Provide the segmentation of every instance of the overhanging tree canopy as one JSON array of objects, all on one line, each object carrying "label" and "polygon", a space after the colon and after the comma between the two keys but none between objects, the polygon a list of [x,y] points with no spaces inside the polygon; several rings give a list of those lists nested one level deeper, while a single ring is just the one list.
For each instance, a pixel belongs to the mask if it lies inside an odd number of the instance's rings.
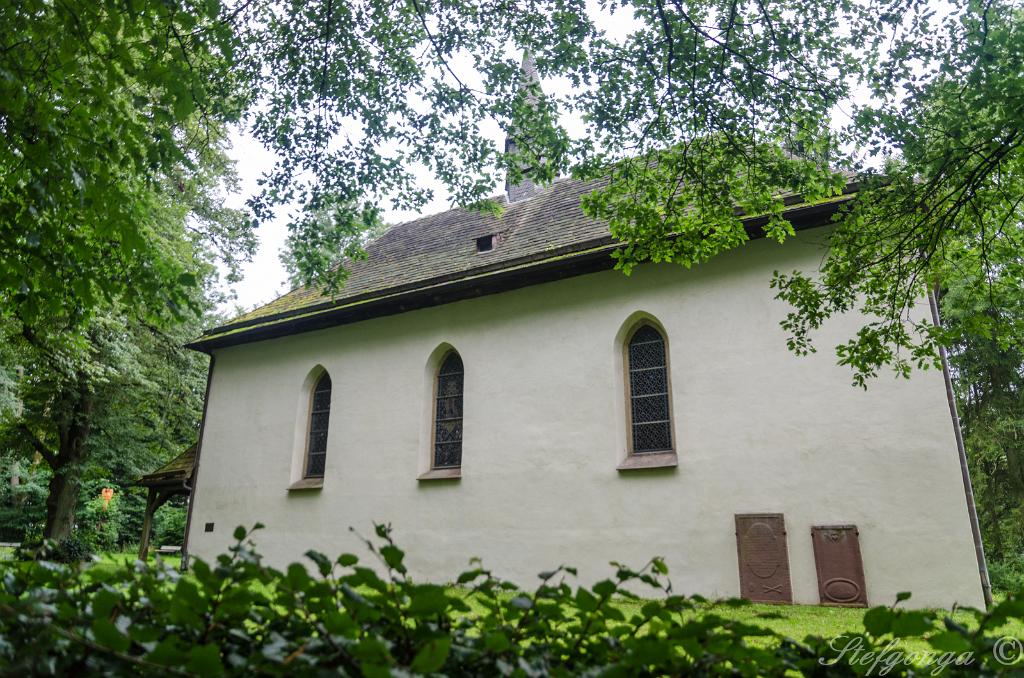
[{"label": "overhanging tree canopy", "polygon": [[[607,219],[624,244],[618,256],[623,270],[643,261],[700,262],[745,242],[735,207],[770,216],[768,231],[779,241],[793,235],[781,215],[783,192],[825,199],[840,188],[839,170],[884,169],[888,185],[870,183],[838,230],[820,282],[786,271],[776,281],[780,296],[795,307],[788,325],[794,350],[810,350],[809,336],[825,317],[855,306],[880,317],[838,351],[861,383],[888,362],[904,373],[912,361],[927,362],[939,335],[910,316],[905,303],[970,259],[984,271],[1014,264],[1002,255],[1020,245],[998,225],[1019,218],[1023,23],[1018,0],[948,6],[940,15],[923,0],[651,0],[598,4],[613,20],[600,22],[582,0],[523,0],[515,3],[255,0],[165,3],[139,2],[6,3],[0,7],[0,91],[4,185],[0,200],[0,288],[5,308],[26,320],[57,311],[84,316],[104,298],[143,299],[150,309],[180,309],[197,281],[151,229],[154,201],[175,187],[164,182],[194,161],[187,150],[221,124],[244,120],[254,135],[281,157],[250,206],[258,222],[282,204],[294,205],[291,241],[300,277],[333,286],[344,276],[324,255],[325,243],[342,254],[358,252],[360,230],[373,223],[380,205],[416,208],[430,197],[421,173],[440,181],[455,202],[496,209],[486,200],[509,172],[543,182],[561,173],[612,176],[609,186],[586,200],[587,211]],[[522,87],[517,64],[523,49],[534,54],[541,77],[561,84],[545,92]],[[230,259],[252,224],[240,222],[229,233],[203,227],[204,236]],[[986,330],[1011,341],[1014,329],[989,323]],[[511,130],[517,139],[507,150],[496,144]],[[617,23],[614,36],[600,29]]]}]

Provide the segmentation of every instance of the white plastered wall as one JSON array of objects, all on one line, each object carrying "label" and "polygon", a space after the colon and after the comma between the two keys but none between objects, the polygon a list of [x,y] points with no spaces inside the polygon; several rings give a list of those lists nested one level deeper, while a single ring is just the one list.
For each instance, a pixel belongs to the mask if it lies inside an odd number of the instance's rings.
[{"label": "white plastered wall", "polygon": [[[280,567],[312,547],[333,555],[346,551],[366,555],[349,525],[370,536],[373,522],[390,522],[415,577],[451,581],[475,555],[498,574],[532,586],[538,572],[562,563],[577,566],[584,583],[608,576],[612,559],[639,566],[653,555],[665,556],[676,591],[730,597],[739,592],[734,513],[784,513],[795,602],[819,602],[809,527],[853,523],[859,527],[869,604],[891,603],[898,591],[913,591],[913,603],[924,606],[981,605],[981,592],[957,456],[941,371],[916,372],[909,381],[884,374],[865,391],[852,387],[849,369],[836,366],[832,348],[860,326],[856,317],[840,318],[818,335],[819,353],[802,359],[788,352],[779,322],[787,310],[767,285],[774,270],[812,269],[821,261],[824,229],[804,232],[785,246],[760,240],[693,270],[671,265],[642,265],[629,277],[608,271],[407,313],[216,351],[190,542],[191,552],[207,559],[226,548],[234,526],[263,522],[258,549]],[[616,340],[638,312],[656,318],[668,333],[679,468],[644,472],[617,472],[626,448],[621,347]],[[448,345],[459,351],[465,366],[463,477],[457,481],[416,481],[428,464],[431,365]],[[311,372],[321,366],[329,372],[334,387],[324,488],[290,493],[304,420],[298,416]]]}]

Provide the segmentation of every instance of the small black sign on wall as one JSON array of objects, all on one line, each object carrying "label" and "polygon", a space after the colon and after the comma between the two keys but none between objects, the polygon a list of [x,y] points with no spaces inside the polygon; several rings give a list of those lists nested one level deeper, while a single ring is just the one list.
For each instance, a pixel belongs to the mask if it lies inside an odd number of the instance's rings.
[{"label": "small black sign on wall", "polygon": [[214,523],[212,522],[206,522],[205,525],[204,531],[209,533],[214,531]]}]

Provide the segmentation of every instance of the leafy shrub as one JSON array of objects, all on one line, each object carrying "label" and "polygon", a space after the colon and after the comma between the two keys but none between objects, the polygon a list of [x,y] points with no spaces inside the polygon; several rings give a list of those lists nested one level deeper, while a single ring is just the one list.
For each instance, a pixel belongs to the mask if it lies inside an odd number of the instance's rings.
[{"label": "leafy shrub", "polygon": [[44,518],[38,522],[30,524],[22,533],[20,542],[22,546],[37,547],[43,543],[44,539],[43,535],[45,526],[45,513]]},{"label": "leafy shrub", "polygon": [[159,546],[165,545],[174,546],[181,546],[184,541],[184,534],[187,517],[187,507],[165,504],[155,514],[153,537],[152,543]]},{"label": "leafy shrub", "polygon": [[80,563],[90,559],[93,554],[93,548],[91,543],[80,534],[74,533],[57,542],[50,552],[44,551],[44,553],[48,553],[53,560],[60,563]]},{"label": "leafy shrub", "polygon": [[[10,464],[4,478],[4,482],[0,482],[0,541],[11,542],[40,541],[46,514],[45,502],[48,491],[47,487],[48,477],[23,462],[0,456],[0,468]],[[20,484],[14,485],[8,479],[17,472]]]},{"label": "leafy shrub", "polygon": [[[91,479],[84,483],[76,512],[76,522],[79,528],[88,533],[90,540],[94,542],[97,548],[107,551],[121,550],[128,544],[139,540],[141,533],[141,526],[146,500],[146,491],[136,487],[124,486],[105,477]],[[101,493],[104,487],[110,487],[115,491],[108,505],[103,501]]]},{"label": "leafy shrub", "polygon": [[[52,564],[0,565],[0,664],[9,674],[120,675],[179,673],[206,675],[404,675],[415,674],[544,676],[549,675],[864,675],[863,655],[846,653],[820,638],[791,641],[768,629],[722,617],[700,607],[704,601],[672,594],[664,563],[656,558],[638,571],[616,563],[613,576],[588,588],[569,585],[575,571],[565,566],[541,574],[539,586],[527,593],[478,566],[457,577],[462,591],[412,580],[387,527],[377,526],[377,540],[365,542],[376,561],[371,568],[349,553],[333,561],[315,551],[307,552],[313,568],[295,562],[282,571],[263,566],[245,529],[235,530],[236,544],[212,564],[196,560],[192,574],[180,575],[168,565],[86,569]],[[908,675],[922,669],[911,665],[889,645],[894,639],[912,638],[940,653],[972,653],[972,663],[939,665],[944,675],[994,674],[1024,669],[1024,659],[1001,665],[992,652],[1000,624],[1024,617],[1024,598],[1011,596],[987,613],[975,611],[974,631],[928,612],[876,606],[865,613],[863,631],[853,635],[865,650],[889,652],[884,675]],[[658,597],[623,609],[622,600],[638,598],[629,590],[642,585]]]},{"label": "leafy shrub", "polygon": [[83,507],[78,513],[78,524],[80,529],[88,534],[90,540],[98,549],[107,551],[117,549],[120,543],[124,517],[121,508],[122,500],[117,492],[107,504],[98,494],[83,502]]},{"label": "leafy shrub", "polygon": [[1000,592],[1024,591],[1024,553],[1018,553],[997,561],[989,562],[990,577],[993,589]]}]

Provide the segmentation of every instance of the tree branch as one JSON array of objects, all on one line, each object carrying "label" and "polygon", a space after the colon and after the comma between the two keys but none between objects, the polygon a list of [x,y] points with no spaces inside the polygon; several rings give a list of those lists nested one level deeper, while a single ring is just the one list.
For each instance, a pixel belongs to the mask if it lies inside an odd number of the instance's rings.
[{"label": "tree branch", "polygon": [[53,452],[44,444],[26,424],[22,423],[18,425],[19,431],[25,436],[33,447],[44,459],[51,468],[56,468],[57,455]]}]

